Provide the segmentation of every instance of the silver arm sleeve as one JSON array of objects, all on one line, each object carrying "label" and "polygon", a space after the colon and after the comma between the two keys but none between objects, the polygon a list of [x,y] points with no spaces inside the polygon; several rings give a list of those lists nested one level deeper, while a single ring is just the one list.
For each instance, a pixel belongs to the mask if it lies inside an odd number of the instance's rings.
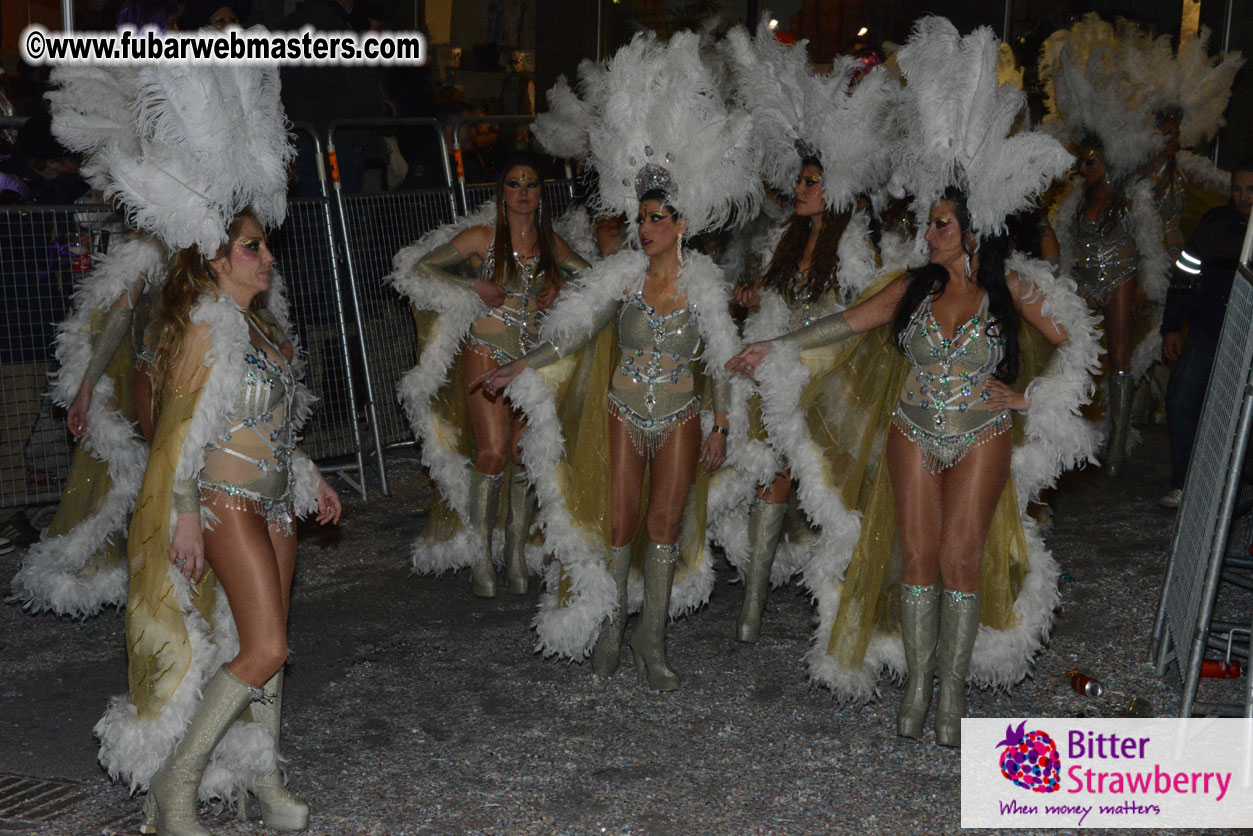
[{"label": "silver arm sleeve", "polygon": [[855,333],[842,311],[819,319],[806,326],[780,338],[779,341],[797,346],[801,350],[834,344],[854,336]]},{"label": "silver arm sleeve", "polygon": [[474,284],[478,281],[478,277],[464,277],[452,272],[448,268],[454,267],[466,261],[465,257],[461,255],[451,243],[447,243],[438,247],[429,253],[418,262],[418,267],[427,277],[451,286],[472,291]]},{"label": "silver arm sleeve", "polygon": [[94,386],[104,373],[110,361],[130,329],[134,313],[124,298],[118,300],[109,310],[100,331],[93,342],[91,355],[83,380]]},{"label": "silver arm sleeve", "polygon": [[571,249],[571,251],[567,258],[558,267],[566,281],[572,280],[585,271],[590,269],[591,265]]},{"label": "silver arm sleeve", "polygon": [[729,411],[729,407],[732,399],[732,390],[730,380],[723,374],[714,376],[712,388],[712,397],[713,403],[712,407],[714,412],[724,412]]},{"label": "silver arm sleeve", "polygon": [[177,514],[195,513],[199,514],[201,505],[200,501],[198,479],[194,478],[188,480],[176,481],[173,488],[173,507]]},{"label": "silver arm sleeve", "polygon": [[589,325],[566,338],[542,343],[523,358],[531,368],[539,368],[550,364],[581,348],[589,342],[607,325],[612,321],[619,308],[619,301],[612,300],[596,312]]}]

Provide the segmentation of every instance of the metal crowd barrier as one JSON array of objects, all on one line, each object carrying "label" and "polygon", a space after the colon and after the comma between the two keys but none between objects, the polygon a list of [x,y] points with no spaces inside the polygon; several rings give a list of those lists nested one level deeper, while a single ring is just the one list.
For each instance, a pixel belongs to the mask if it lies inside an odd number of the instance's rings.
[{"label": "metal crowd barrier", "polygon": [[109,206],[85,204],[68,206],[0,205],[0,379],[0,507],[30,505],[59,500],[74,451],[64,422],[65,412],[46,397],[49,387],[48,375],[56,370],[53,341],[56,325],[68,316],[75,285],[89,269],[94,255],[107,250],[111,234],[124,229]]},{"label": "metal crowd barrier", "polygon": [[[318,171],[321,196],[290,199],[285,224],[270,234],[270,247],[287,282],[295,329],[308,358],[306,383],[319,400],[303,432],[302,448],[326,472],[335,472],[351,484],[364,500],[368,496],[358,403],[357,366],[351,347],[349,321],[335,244],[334,226],[324,171]],[[321,141],[310,125],[297,124],[296,129],[311,139],[316,155],[321,158]]]}]

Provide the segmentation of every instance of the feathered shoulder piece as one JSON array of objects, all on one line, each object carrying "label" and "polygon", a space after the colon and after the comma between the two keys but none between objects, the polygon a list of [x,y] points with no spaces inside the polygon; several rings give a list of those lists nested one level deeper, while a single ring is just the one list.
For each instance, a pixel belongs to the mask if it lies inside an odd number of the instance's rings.
[{"label": "feathered shoulder piece", "polygon": [[1073,145],[1093,135],[1102,145],[1104,159],[1114,179],[1126,178],[1149,160],[1163,145],[1163,137],[1154,125],[1150,111],[1136,100],[1126,73],[1126,45],[1112,26],[1092,13],[1069,29],[1053,33],[1044,43],[1038,72],[1044,84],[1049,115],[1045,119],[1045,126],[1063,142]]},{"label": "feathered shoulder piece", "polygon": [[236,63],[195,66],[162,63],[133,69],[97,66],[56,68],[51,76],[56,88],[50,92],[54,134],[68,147],[85,155],[84,176],[109,199],[120,202],[133,226],[155,233],[172,251],[197,244],[203,252],[214,253],[226,239],[226,227],[237,212],[250,206],[264,226],[280,225],[286,214],[287,165],[295,155],[279,95],[280,84],[277,69]]},{"label": "feathered shoulder piece", "polygon": [[853,69],[859,62],[849,56],[838,57],[827,74],[810,71],[805,40],[790,46],[779,41],[768,25],[769,14],[764,15],[754,37],[742,25],[732,29],[721,43],[722,54],[731,71],[733,97],[752,116],[755,141],[762,152],[761,176],[770,187],[783,192],[792,191],[804,157],[817,157],[823,164],[823,192],[827,206],[836,211],[852,208],[859,193],[875,189],[886,180],[889,162],[888,115],[898,88],[883,69],[875,68],[854,82]]},{"label": "feathered shoulder piece", "polygon": [[589,157],[600,178],[596,210],[635,218],[639,197],[653,188],[666,193],[668,202],[687,220],[689,235],[735,222],[746,223],[754,215],[762,193],[758,171],[759,152],[752,139],[752,121],[746,112],[727,106],[714,74],[700,56],[700,36],[682,31],[663,44],[653,33],[641,33],[614,55],[603,70],[580,75],[580,92],[588,117]]},{"label": "feathered shoulder piece", "polygon": [[1155,114],[1162,114],[1180,122],[1180,147],[1195,147],[1208,141],[1225,123],[1223,116],[1229,102],[1235,76],[1245,62],[1240,52],[1232,51],[1211,56],[1207,50],[1211,32],[1203,26],[1196,36],[1182,38],[1177,51],[1173,49],[1170,37],[1165,35],[1152,39],[1128,24],[1123,40],[1125,48],[1124,64],[1129,81],[1143,110]]},{"label": "feathered shoulder piece", "polygon": [[1028,207],[1040,193],[1067,170],[1074,159],[1057,140],[1038,130],[1011,135],[1016,118],[1025,105],[1024,95],[1011,85],[997,82],[998,40],[990,28],[984,27],[963,38],[949,20],[931,15],[918,21],[907,44],[898,52],[898,63],[905,81],[904,95],[906,120],[894,178],[896,187],[912,193],[920,215],[951,185],[965,192],[973,231],[979,237],[1005,232],[1005,217]]}]

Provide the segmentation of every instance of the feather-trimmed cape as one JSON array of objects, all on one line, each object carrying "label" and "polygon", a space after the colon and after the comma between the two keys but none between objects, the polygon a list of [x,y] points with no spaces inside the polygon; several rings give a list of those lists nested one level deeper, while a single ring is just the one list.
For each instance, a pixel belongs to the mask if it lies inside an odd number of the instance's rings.
[{"label": "feather-trimmed cape", "polygon": [[[727,510],[710,521],[711,534],[731,565],[742,572],[746,566],[748,556],[747,513],[757,487],[768,483],[787,466],[778,450],[764,443],[767,434],[762,422],[760,401],[755,391],[747,404],[750,432],[744,453],[736,462],[728,464],[724,478],[726,499],[719,505]],[[870,238],[869,219],[865,213],[855,212],[841,237],[839,245],[839,261],[836,272],[838,307],[827,309],[832,312],[846,307],[872,283],[879,269],[878,260]],[[745,320],[743,331],[745,343],[774,339],[789,333],[792,317],[785,300],[773,290],[758,289],[761,303]],[[772,584],[780,585],[804,569],[820,547],[820,538],[809,536],[810,532],[788,531],[781,539],[771,573]],[[767,231],[757,243],[757,262],[764,267],[769,264],[786,227],[786,221]]]},{"label": "feather-trimmed cape", "polygon": [[[557,558],[546,573],[546,586],[535,622],[540,652],[581,660],[590,650],[605,619],[613,615],[618,604],[608,569],[609,523],[608,400],[609,380],[618,358],[616,318],[582,349],[554,366],[571,363],[575,366],[565,385],[555,385],[548,377],[554,367],[524,371],[505,391],[529,419],[521,444],[524,463],[538,497],[546,550]],[[696,474],[679,534],[680,556],[670,603],[670,616],[678,617],[705,604],[714,581],[705,521],[724,512],[719,475]],[[722,367],[738,351],[740,343],[728,311],[729,295],[719,268],[703,254],[687,254],[677,283],[695,317],[704,348],[696,364],[699,378],[725,374]],[[637,250],[626,250],[606,258],[563,294],[543,324],[542,336],[561,339],[586,329],[596,312],[623,301],[647,271],[647,258]],[[745,387],[733,381],[731,404],[719,405],[729,416],[728,463],[739,463],[746,437]],[[629,585],[630,606],[637,606],[643,594],[636,578]],[[712,418],[706,398],[702,422],[707,432]]]},{"label": "feather-trimmed cape", "polygon": [[[207,445],[230,429],[230,414],[248,370],[243,357],[249,343],[248,324],[231,298],[205,296],[192,307],[186,348],[174,376],[181,383],[160,406],[153,444],[130,528],[128,553],[130,582],[125,618],[129,661],[129,695],[114,697],[94,730],[101,742],[98,758],[113,779],[126,782],[132,791],[144,787],[178,742],[197,707],[202,687],[218,668],[238,654],[238,638],[228,602],[211,570],[196,584],[188,583],[167,559],[176,517],[172,502],[174,481],[194,477],[203,467]],[[275,740],[246,710],[216,749],[199,787],[200,799],[231,799],[276,768]],[[293,459],[291,476],[295,514],[303,515],[316,511],[317,468],[299,452]],[[296,434],[309,414],[312,397],[300,384],[293,393],[289,419]],[[282,333],[293,339],[281,288],[271,285],[269,309]]]},{"label": "feather-trimmed cape", "polygon": [[[126,599],[127,579],[123,533],[136,499],[148,450],[134,428],[135,412],[131,390],[135,359],[130,337],[121,343],[95,388],[88,410],[88,430],[76,449],[63,496],[46,537],[29,549],[13,582],[13,597],[34,612],[45,611],[85,619],[107,606],[121,606]],[[76,396],[91,358],[93,343],[109,310],[146,283],[159,286],[166,278],[165,249],[152,237],[137,234],[120,242],[112,252],[100,258],[75,295],[73,313],[57,327],[56,356],[61,366],[54,378],[52,400],[67,407]]]},{"label": "feather-trimmed cape", "polygon": [[[804,581],[818,603],[818,626],[806,658],[811,678],[830,688],[842,702],[863,703],[876,697],[882,671],[898,679],[906,673],[895,594],[899,579],[893,498],[888,476],[879,459],[908,364],[892,343],[887,325],[834,346],[797,353],[791,346],[777,345],[758,370],[763,413],[770,440],[791,465],[801,505],[815,527],[820,544],[804,568]],[[1091,396],[1099,349],[1096,322],[1069,279],[1055,277],[1045,262],[1014,257],[1006,265],[1022,278],[1024,295],[1042,294],[1044,311],[1067,331],[1056,375],[1035,380],[1025,421],[1016,415],[1011,477],[1000,502],[982,557],[983,616],[970,671],[970,681],[983,687],[1008,688],[1030,673],[1033,656],[1048,635],[1057,598],[1057,567],[1025,510],[1026,502],[1055,481],[1062,470],[1080,465],[1095,455],[1097,435],[1078,410]],[[1054,349],[1025,323],[1020,336],[1025,380],[1043,366]],[[888,274],[864,293],[866,299],[896,277]]]}]

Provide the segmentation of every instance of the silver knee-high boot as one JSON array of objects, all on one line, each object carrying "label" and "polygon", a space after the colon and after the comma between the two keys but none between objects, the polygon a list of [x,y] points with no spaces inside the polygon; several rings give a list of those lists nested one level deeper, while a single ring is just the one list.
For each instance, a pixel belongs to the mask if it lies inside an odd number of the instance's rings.
[{"label": "silver knee-high boot", "polygon": [[199,825],[197,818],[197,794],[200,782],[214,749],[243,710],[254,698],[257,691],[222,666],[205,685],[201,699],[180,741],[150,781],[144,808],[144,821],[155,822],[158,836],[210,836],[209,831]]},{"label": "silver knee-high boot", "polygon": [[936,740],[939,745],[953,747],[960,746],[961,738],[960,722],[965,713],[966,703],[966,682],[973,648],[980,624],[981,593],[964,593],[943,589],[941,596],[939,624],[940,628],[937,646],[937,668],[939,680],[939,694],[935,718]]},{"label": "silver knee-high boot", "polygon": [[748,520],[748,565],[744,573],[745,583],[745,592],[741,610],[736,627],[737,639],[742,642],[755,643],[759,638],[762,617],[769,593],[771,572],[779,539],[787,509],[787,503],[771,503],[757,498],[753,503]]},{"label": "silver knee-high boot", "polygon": [[536,503],[535,495],[521,466],[516,466],[510,487],[508,515],[505,530],[505,549],[506,571],[510,592],[521,595],[529,592],[529,578],[526,560],[526,548]]},{"label": "silver knee-high boot", "polygon": [[465,522],[471,530],[481,535],[482,544],[471,566],[471,582],[473,594],[480,597],[496,597],[495,567],[492,554],[492,536],[496,521],[500,487],[504,478],[503,474],[489,475],[472,470],[470,474],[469,493],[469,519]]},{"label": "silver knee-high boot", "polygon": [[629,572],[632,560],[632,546],[628,545],[613,547],[610,553],[609,569],[615,584],[618,605],[615,615],[602,624],[601,631],[591,657],[592,670],[597,676],[608,677],[615,672],[619,664],[620,652],[627,616],[628,598],[627,593]]},{"label": "silver knee-high boot", "polygon": [[1130,374],[1125,371],[1115,372],[1109,382],[1109,400],[1110,434],[1105,456],[1105,473],[1113,478],[1120,475],[1125,461],[1127,441],[1129,436],[1131,415],[1131,403],[1134,391]]},{"label": "silver knee-high boot", "polygon": [[[268,828],[280,831],[302,831],[308,826],[309,806],[298,799],[286,788],[280,770],[276,769],[256,782],[252,788],[261,806],[263,824]],[[265,698],[254,703],[251,708],[253,718],[267,729],[274,739],[276,756],[279,750],[279,741],[283,695],[284,674],[282,668],[264,685]]]},{"label": "silver knee-high boot", "polygon": [[669,603],[678,554],[678,545],[661,545],[649,541],[645,547],[643,564],[644,574],[644,595],[639,619],[630,641],[635,666],[640,681],[659,691],[671,691],[677,689],[680,681],[678,675],[668,667],[665,648],[665,634],[669,618]]},{"label": "silver knee-high boot", "polygon": [[908,676],[897,716],[897,735],[913,738],[921,738],[932,698],[936,665],[936,651],[939,615],[940,585],[921,586],[902,583],[900,587],[901,597],[901,628],[905,659],[908,667]]}]

